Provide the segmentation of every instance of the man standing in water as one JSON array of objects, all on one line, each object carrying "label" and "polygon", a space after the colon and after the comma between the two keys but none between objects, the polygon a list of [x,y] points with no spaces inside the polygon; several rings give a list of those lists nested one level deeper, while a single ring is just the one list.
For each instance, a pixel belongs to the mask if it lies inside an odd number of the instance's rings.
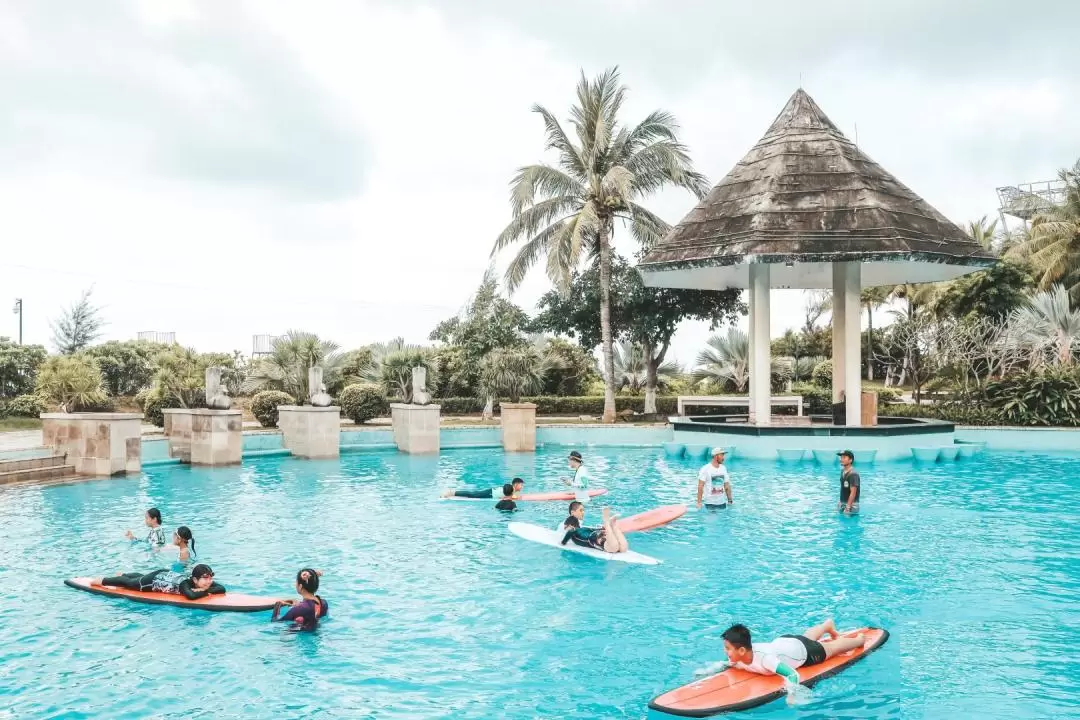
[{"label": "man standing in water", "polygon": [[850,515],[858,512],[861,495],[861,479],[859,473],[853,468],[854,456],[851,450],[844,450],[838,453],[839,459],[842,469],[840,480],[840,500],[838,506],[838,510]]},{"label": "man standing in water", "polygon": [[717,447],[712,450],[712,460],[699,470],[696,505],[700,509],[703,503],[711,509],[722,509],[733,504],[733,497],[729,474],[724,462],[726,453],[725,448]]}]

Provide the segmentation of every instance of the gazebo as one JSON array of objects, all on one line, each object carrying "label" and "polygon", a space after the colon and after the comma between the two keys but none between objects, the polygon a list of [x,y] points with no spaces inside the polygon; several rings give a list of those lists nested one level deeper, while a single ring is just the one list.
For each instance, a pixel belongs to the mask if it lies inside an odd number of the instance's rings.
[{"label": "gazebo", "polygon": [[861,288],[949,280],[996,263],[995,258],[959,228],[867,156],[834,125],[805,91],[797,90],[762,138],[684,219],[645,255],[638,267],[646,286],[697,289],[749,289],[750,387],[750,423],[761,426],[770,424],[770,288],[831,289],[833,302],[833,400],[846,403],[846,425],[859,426],[861,414],[860,322]]}]

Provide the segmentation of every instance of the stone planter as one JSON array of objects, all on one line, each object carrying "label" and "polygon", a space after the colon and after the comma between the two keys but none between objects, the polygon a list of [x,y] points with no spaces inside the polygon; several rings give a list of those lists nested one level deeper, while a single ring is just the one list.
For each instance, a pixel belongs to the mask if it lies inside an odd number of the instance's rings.
[{"label": "stone planter", "polygon": [[440,448],[439,430],[441,409],[439,405],[417,405],[401,403],[392,403],[391,410],[394,441],[400,451],[413,454],[438,453]]},{"label": "stone planter", "polygon": [[340,408],[336,406],[323,407],[307,406],[279,406],[278,428],[282,431],[283,446],[295,456],[305,458],[339,458],[341,441],[340,430]]},{"label": "stone planter", "polygon": [[536,404],[530,403],[500,403],[501,426],[503,447],[505,452],[534,452],[536,447]]},{"label": "stone planter", "polygon": [[190,462],[191,450],[192,418],[192,409],[163,409],[164,425],[164,434],[168,440],[169,458],[177,458],[184,462]]},{"label": "stone planter", "polygon": [[92,476],[107,476],[141,472],[141,413],[47,413],[40,416],[43,422],[43,444],[58,454],[66,454],[68,463],[74,465],[78,474]]}]

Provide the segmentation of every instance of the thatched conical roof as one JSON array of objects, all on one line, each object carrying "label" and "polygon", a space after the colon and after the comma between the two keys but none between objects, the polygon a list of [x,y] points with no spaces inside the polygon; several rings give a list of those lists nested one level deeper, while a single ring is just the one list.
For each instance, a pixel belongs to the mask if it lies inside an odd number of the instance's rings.
[{"label": "thatched conical roof", "polygon": [[924,282],[950,279],[994,263],[996,259],[969,236],[867,156],[832,123],[809,95],[799,88],[758,143],[667,236],[648,252],[638,267],[649,286],[706,288],[747,287],[748,263],[772,263],[772,287],[816,288],[831,286],[831,262],[861,261],[864,286]]}]

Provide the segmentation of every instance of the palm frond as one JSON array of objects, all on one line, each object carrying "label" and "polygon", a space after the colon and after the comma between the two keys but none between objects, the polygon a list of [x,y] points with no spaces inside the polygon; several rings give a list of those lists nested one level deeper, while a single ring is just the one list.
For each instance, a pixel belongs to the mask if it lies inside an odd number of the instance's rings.
[{"label": "palm frond", "polygon": [[531,109],[542,116],[545,126],[546,148],[556,150],[560,156],[560,165],[580,182],[584,181],[588,174],[586,161],[579,148],[575,146],[566,133],[558,119],[549,111],[538,103]]},{"label": "palm frond", "polygon": [[548,165],[538,164],[520,168],[511,183],[511,205],[514,216],[519,216],[527,209],[537,204],[537,197],[552,199],[564,198],[581,200],[585,194],[583,185],[563,171]]},{"label": "palm frond", "polygon": [[540,232],[544,228],[551,225],[556,219],[568,216],[577,212],[581,203],[577,198],[562,196],[540,202],[518,214],[514,218],[497,238],[492,251],[492,256],[496,255],[499,251],[523,238],[530,238]]}]

